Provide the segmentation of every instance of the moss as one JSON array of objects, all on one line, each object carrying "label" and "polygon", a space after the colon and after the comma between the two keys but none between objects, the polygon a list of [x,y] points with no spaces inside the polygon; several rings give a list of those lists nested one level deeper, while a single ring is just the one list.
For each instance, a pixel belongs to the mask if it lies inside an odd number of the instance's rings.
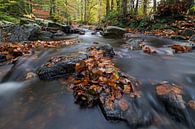
[{"label": "moss", "polygon": [[6,13],[2,12],[0,12],[0,21],[6,21],[14,23],[19,23],[20,21],[20,19],[12,16]]}]

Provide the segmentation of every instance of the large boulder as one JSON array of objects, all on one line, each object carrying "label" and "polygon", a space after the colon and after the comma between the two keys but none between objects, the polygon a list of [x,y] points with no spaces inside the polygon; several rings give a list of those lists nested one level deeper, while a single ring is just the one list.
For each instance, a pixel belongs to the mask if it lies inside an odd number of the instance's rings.
[{"label": "large boulder", "polygon": [[40,26],[36,24],[26,24],[22,25],[15,25],[8,27],[7,34],[8,32],[8,41],[13,42],[28,41],[34,38],[40,31]]},{"label": "large boulder", "polygon": [[123,36],[126,32],[127,31],[123,28],[122,28],[115,26],[109,26],[104,30],[105,31],[101,33],[103,36],[108,37],[118,37],[116,38],[120,37],[119,38],[123,37]]}]

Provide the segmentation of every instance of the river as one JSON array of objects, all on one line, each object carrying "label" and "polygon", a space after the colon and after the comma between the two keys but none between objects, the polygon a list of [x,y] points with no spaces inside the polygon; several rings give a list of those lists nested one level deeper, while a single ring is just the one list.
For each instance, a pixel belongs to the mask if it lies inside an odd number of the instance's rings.
[{"label": "river", "polygon": [[[37,79],[32,81],[22,81],[28,71],[34,71],[44,63],[52,56],[61,54],[68,55],[82,50],[90,46],[94,42],[98,42],[102,44],[107,43],[111,44],[114,48],[118,56],[117,55],[114,59],[115,64],[124,72],[135,77],[143,82],[143,94],[150,105],[150,109],[162,109],[158,105],[157,101],[152,90],[152,85],[161,81],[168,81],[177,83],[179,85],[185,86],[185,89],[191,97],[195,99],[195,52],[173,55],[175,56],[157,55],[150,55],[146,54],[141,51],[131,51],[125,48],[119,46],[125,42],[121,39],[106,39],[99,35],[91,35],[91,32],[88,32],[84,35],[79,36],[80,43],[76,45],[58,49],[54,49],[36,52],[34,55],[27,59],[21,58],[11,71],[7,73],[6,71],[10,70],[11,66],[1,66],[0,69],[1,74],[0,76],[1,80],[0,89],[0,129],[120,129],[129,129],[129,126],[125,122],[107,121],[104,117],[99,107],[83,109],[74,103],[74,99],[72,93],[65,87],[67,86],[57,81],[41,81]],[[162,118],[167,126],[162,126],[154,125],[141,129],[176,129],[183,128],[164,115]],[[150,40],[154,38],[148,38],[148,42],[153,45],[160,44],[166,44],[173,41],[164,39]]]}]

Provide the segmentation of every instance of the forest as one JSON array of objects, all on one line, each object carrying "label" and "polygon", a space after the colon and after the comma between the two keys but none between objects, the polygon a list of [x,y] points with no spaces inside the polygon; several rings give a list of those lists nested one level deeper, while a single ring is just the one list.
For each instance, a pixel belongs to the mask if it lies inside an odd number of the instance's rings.
[{"label": "forest", "polygon": [[0,0],[0,129],[195,129],[195,0]]},{"label": "forest", "polygon": [[[193,0],[185,0],[181,1],[177,0],[1,0],[0,5],[1,19],[6,18],[7,15],[12,16],[16,18],[25,16],[31,18],[36,17],[43,18],[47,19],[47,18],[61,22],[69,23],[69,22],[88,23],[95,24],[100,23],[103,21],[110,20],[114,18],[125,18],[128,16],[145,16],[155,14],[155,13],[167,15],[185,14],[189,11],[193,13],[194,8],[193,4]],[[9,21],[9,17],[8,18]]]}]

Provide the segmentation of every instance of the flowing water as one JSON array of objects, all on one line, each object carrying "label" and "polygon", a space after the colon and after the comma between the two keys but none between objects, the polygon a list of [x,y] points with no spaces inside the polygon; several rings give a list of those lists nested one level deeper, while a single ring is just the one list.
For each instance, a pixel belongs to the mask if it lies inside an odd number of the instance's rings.
[{"label": "flowing water", "polygon": [[[43,64],[51,57],[59,54],[70,55],[89,47],[94,42],[98,42],[102,44],[107,43],[111,44],[115,49],[118,55],[114,59],[115,64],[124,72],[135,77],[143,82],[143,94],[145,97],[146,104],[149,105],[150,110],[154,110],[159,116],[164,123],[165,126],[152,125],[143,129],[184,129],[184,127],[177,123],[173,122],[170,118],[165,115],[156,99],[152,89],[153,85],[151,85],[163,81],[169,81],[184,86],[186,91],[188,92],[191,97],[195,99],[195,91],[194,87],[195,83],[195,52],[175,55],[174,56],[152,55],[145,54],[141,51],[130,51],[119,46],[125,42],[121,39],[106,39],[98,35],[91,35],[89,31],[85,35],[79,36],[80,43],[77,45],[66,47],[67,48],[45,50],[37,52],[28,59],[21,57],[19,61],[14,65],[0,66],[0,78],[1,82],[0,87],[0,129],[120,129],[129,129],[129,126],[124,122],[111,122],[106,120],[102,114],[100,109],[97,107],[90,109],[82,109],[74,103],[74,99],[72,94],[66,87],[66,86],[58,81],[41,81],[37,79],[32,81],[23,81],[27,72],[34,71]],[[170,40],[151,37],[144,37],[150,45],[158,46],[159,45],[166,45],[175,42]]]}]

